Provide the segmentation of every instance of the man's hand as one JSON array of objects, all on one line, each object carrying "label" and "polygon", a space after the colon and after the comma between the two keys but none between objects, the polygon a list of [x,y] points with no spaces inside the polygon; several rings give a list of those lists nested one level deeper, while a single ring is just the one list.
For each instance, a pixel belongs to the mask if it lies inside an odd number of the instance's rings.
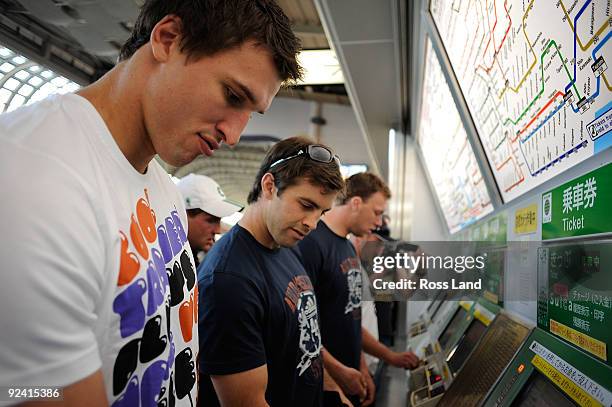
[{"label": "man's hand", "polygon": [[346,394],[359,396],[360,400],[364,400],[366,396],[366,388],[367,384],[361,372],[355,369],[345,366],[338,371],[337,377],[334,377],[335,380],[341,388]]},{"label": "man's hand", "polygon": [[331,392],[338,392],[341,402],[348,407],[353,407],[353,405],[347,397],[341,388],[331,376],[328,371],[328,370],[324,368],[324,381],[323,383],[324,391]]},{"label": "man's hand", "polygon": [[366,397],[362,402],[361,406],[364,407],[371,405],[375,399],[376,388],[371,375],[367,368],[363,369],[362,367],[361,371],[362,375],[366,383],[366,393],[367,391]]},{"label": "man's hand", "polygon": [[407,369],[411,369],[417,366],[419,362],[418,357],[414,353],[410,352],[390,352],[388,357],[384,360],[389,364],[398,367]]},{"label": "man's hand", "polygon": [[347,407],[354,407],[350,400],[347,397],[341,389],[338,389],[338,393],[340,397],[341,402]]}]

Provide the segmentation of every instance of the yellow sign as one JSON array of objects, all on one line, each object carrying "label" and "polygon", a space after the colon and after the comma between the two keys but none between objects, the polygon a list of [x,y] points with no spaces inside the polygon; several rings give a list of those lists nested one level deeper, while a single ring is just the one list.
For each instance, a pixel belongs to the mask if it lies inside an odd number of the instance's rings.
[{"label": "yellow sign", "polygon": [[603,405],[597,401],[572,381],[556,369],[540,356],[536,354],[532,359],[532,363],[536,369],[547,377],[557,386],[575,401],[582,407],[599,407]]},{"label": "yellow sign", "polygon": [[461,300],[460,302],[459,300],[459,305],[462,307],[467,311],[469,311],[471,308],[474,302],[470,301]]},{"label": "yellow sign", "polygon": [[485,326],[489,326],[491,322],[491,319],[481,311],[478,309],[477,308],[474,312],[474,317],[482,322]]},{"label": "yellow sign", "polygon": [[495,294],[487,290],[484,293],[484,298],[495,304],[497,304],[499,300],[498,295]]},{"label": "yellow sign", "polygon": [[605,343],[582,333],[552,319],[550,319],[550,332],[555,334],[562,338],[587,351],[605,361],[607,361],[607,351]]},{"label": "yellow sign", "polygon": [[514,229],[514,233],[518,235],[532,233],[536,232],[537,228],[537,204],[532,204],[530,206],[518,209],[515,213]]}]

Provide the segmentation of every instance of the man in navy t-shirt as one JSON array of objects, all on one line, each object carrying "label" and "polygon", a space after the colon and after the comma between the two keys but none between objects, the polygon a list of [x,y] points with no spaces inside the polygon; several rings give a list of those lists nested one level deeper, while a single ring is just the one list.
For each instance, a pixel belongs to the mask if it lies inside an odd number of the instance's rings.
[{"label": "man in navy t-shirt", "polygon": [[330,149],[303,138],[290,138],[277,143],[266,155],[248,198],[249,205],[242,220],[219,240],[206,257],[199,274],[199,312],[200,368],[203,378],[200,387],[199,404],[206,406],[220,404],[226,406],[241,405],[258,406],[319,406],[322,400],[323,384],[323,366],[320,353],[321,341],[317,303],[312,284],[295,252],[289,249],[314,229],[322,214],[329,210],[337,194],[344,186],[337,158]]},{"label": "man in navy t-shirt", "polygon": [[395,353],[381,343],[362,327],[361,321],[362,289],[363,282],[361,264],[353,246],[347,238],[349,233],[359,236],[366,235],[382,224],[382,217],[387,201],[391,196],[389,188],[378,176],[370,173],[361,173],[351,176],[346,182],[346,192],[338,196],[335,207],[319,223],[316,229],[299,243],[298,247],[305,268],[314,286],[319,308],[321,323],[321,332],[324,348],[322,352],[325,368],[350,399],[354,406],[371,404],[374,400],[375,388],[363,356],[362,350],[395,366],[404,367],[412,367],[419,361],[411,352]]}]

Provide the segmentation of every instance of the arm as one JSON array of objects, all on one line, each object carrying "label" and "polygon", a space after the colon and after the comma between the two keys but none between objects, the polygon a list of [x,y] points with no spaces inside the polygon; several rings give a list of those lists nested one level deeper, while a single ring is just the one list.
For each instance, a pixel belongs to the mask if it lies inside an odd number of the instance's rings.
[{"label": "arm", "polygon": [[[102,375],[99,371],[102,365],[94,328],[106,276],[104,272],[106,238],[102,234],[91,195],[70,170],[45,156],[22,152],[16,153],[13,148],[0,142],[0,183],[3,187],[3,209],[0,215],[0,229],[8,233],[0,248],[0,255],[5,273],[0,291],[0,303],[2,326],[0,333],[0,384],[5,385],[34,386],[48,385],[63,388],[65,405],[94,405],[99,401],[108,405]],[[10,168],[36,168],[36,173],[25,183],[10,179]],[[54,197],[45,200],[43,210],[38,200],[26,199],[34,190],[43,197]]]},{"label": "arm", "polygon": [[83,405],[84,400],[87,400],[86,405],[94,407],[99,407],[108,406],[102,372],[99,370],[93,374],[75,383],[63,388],[62,393],[62,401],[34,401],[21,404],[24,407],[40,407],[69,406],[78,406]]},{"label": "arm", "polygon": [[233,374],[225,375],[215,375],[211,376],[214,387],[220,402],[223,407],[268,407],[268,403],[265,399],[265,395],[268,379],[267,370],[267,366],[264,365],[254,369]]},{"label": "arm", "polygon": [[371,375],[368,368],[365,359],[363,351],[360,358],[360,370],[364,379],[366,383],[366,387],[367,393],[366,397],[362,403],[362,407],[365,407],[370,405],[374,402],[376,390],[376,388]]},{"label": "arm", "polygon": [[324,347],[321,351],[325,368],[329,374],[346,394],[357,395],[362,399],[366,396],[366,384],[360,371],[346,366],[333,357]]},{"label": "arm", "polygon": [[329,374],[327,370],[324,367],[324,378],[323,385],[324,391],[336,392],[338,393],[343,404],[345,404],[350,407],[353,407],[352,403],[348,400],[345,394],[337,383],[333,379]]},{"label": "arm", "polygon": [[341,388],[340,387],[334,380],[331,376],[326,368],[324,368],[324,374],[323,387],[324,391],[333,391],[342,392]]},{"label": "arm", "polygon": [[[268,379],[265,349],[262,334],[262,322],[264,313],[256,287],[243,277],[224,272],[214,273],[214,278],[205,278],[199,281],[199,314],[200,374],[209,375],[218,398],[223,406],[266,406],[265,395]],[[206,268],[207,262],[201,276],[209,276],[213,271]]]},{"label": "arm", "polygon": [[418,358],[411,352],[394,352],[374,338],[366,329],[362,327],[362,342],[363,350],[367,353],[385,361],[387,363],[397,367],[410,368],[415,367],[418,363]]}]

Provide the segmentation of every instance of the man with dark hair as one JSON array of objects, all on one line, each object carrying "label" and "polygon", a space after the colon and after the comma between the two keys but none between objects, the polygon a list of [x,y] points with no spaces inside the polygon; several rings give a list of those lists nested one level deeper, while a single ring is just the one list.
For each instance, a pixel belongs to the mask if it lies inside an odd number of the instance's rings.
[{"label": "man with dark hair", "polygon": [[389,188],[378,176],[370,173],[359,173],[348,178],[344,194],[339,195],[335,205],[319,223],[316,229],[297,245],[305,268],[313,283],[320,311],[321,333],[323,340],[323,348],[322,352],[325,368],[346,394],[351,395],[350,399],[355,406],[372,404],[375,394],[375,386],[368,370],[362,350],[395,366],[409,367],[418,362],[412,353],[400,353],[394,352],[376,340],[362,325],[362,289],[363,281],[361,264],[353,246],[347,238],[349,233],[359,236],[366,235],[382,224],[382,217],[387,201],[391,196]]},{"label": "man with dark hair", "polygon": [[217,242],[204,261],[199,276],[199,293],[200,368],[203,381],[209,374],[215,389],[202,385],[200,399],[204,405],[218,405],[217,397],[222,406],[318,406],[322,398],[323,367],[320,355],[321,340],[316,299],[310,280],[296,254],[289,249],[313,230],[322,214],[329,210],[337,194],[344,186],[337,158],[328,147],[300,138],[289,138],[278,143],[266,154],[248,198],[249,204],[241,221]]},{"label": "man with dark hair", "polygon": [[133,34],[121,53],[121,61],[101,79],[76,93],[56,96],[0,116],[0,185],[3,191],[3,209],[0,215],[0,228],[12,234],[0,247],[5,274],[0,294],[2,313],[0,336],[0,386],[39,386],[62,388],[65,405],[109,406],[156,405],[195,405],[197,392],[197,289],[192,255],[187,239],[185,209],[178,191],[154,156],[173,166],[183,166],[200,155],[211,156],[221,143],[236,144],[252,112],[266,112],[282,83],[301,76],[295,56],[300,46],[285,15],[274,2],[265,0],[145,0]]},{"label": "man with dark hair", "polygon": [[148,0],[144,4],[130,37],[121,48],[119,61],[127,60],[143,45],[149,42],[151,34],[158,22],[170,14],[177,17],[181,26],[181,38],[177,46],[190,58],[197,59],[204,56],[211,56],[221,51],[238,48],[250,41],[252,45],[268,52],[272,58],[280,79],[284,81],[295,81],[300,79],[302,69],[299,65],[296,58],[301,46],[299,41],[291,30],[289,20],[280,7],[272,0]]}]

